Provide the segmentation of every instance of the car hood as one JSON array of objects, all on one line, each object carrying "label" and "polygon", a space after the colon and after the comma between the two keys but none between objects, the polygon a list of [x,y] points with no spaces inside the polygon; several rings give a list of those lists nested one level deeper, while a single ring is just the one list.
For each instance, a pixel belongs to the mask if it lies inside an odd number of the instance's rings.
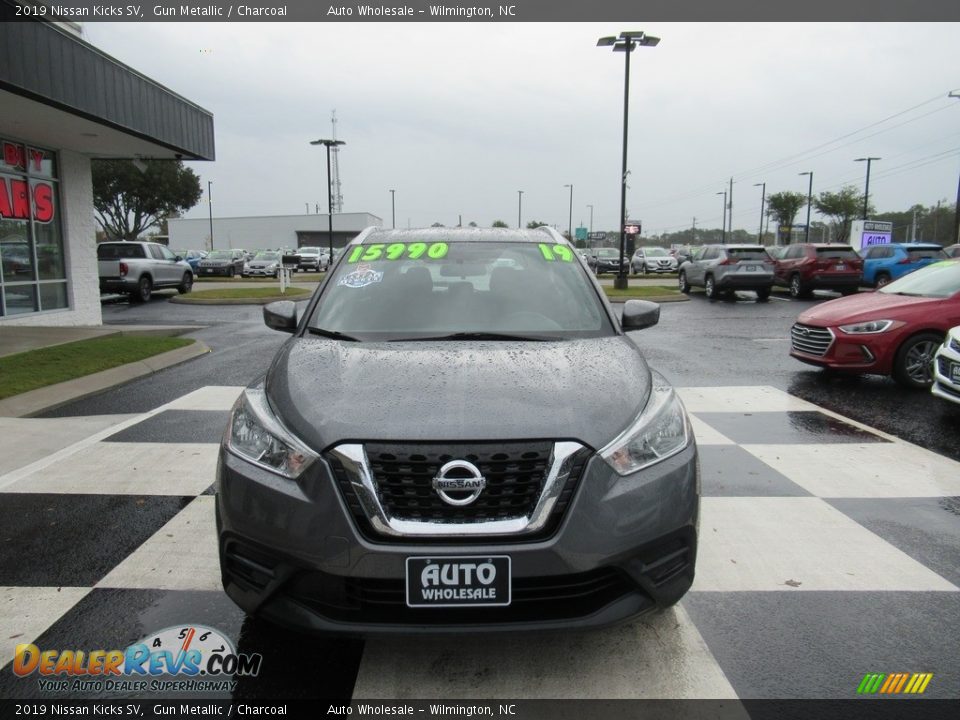
[{"label": "car hood", "polygon": [[533,439],[576,439],[596,449],[608,444],[637,416],[646,403],[651,385],[651,372],[637,347],[626,335],[607,338],[556,342],[501,342],[479,341],[356,343],[310,337],[294,338],[285,344],[274,361],[265,381],[269,403],[284,425],[318,451],[347,440],[440,441]]},{"label": "car hood", "polygon": [[878,292],[867,292],[824,302],[805,311],[799,315],[798,322],[815,325],[832,325],[874,319],[897,319],[918,318],[925,313],[933,311],[945,301],[941,298],[917,297]]}]

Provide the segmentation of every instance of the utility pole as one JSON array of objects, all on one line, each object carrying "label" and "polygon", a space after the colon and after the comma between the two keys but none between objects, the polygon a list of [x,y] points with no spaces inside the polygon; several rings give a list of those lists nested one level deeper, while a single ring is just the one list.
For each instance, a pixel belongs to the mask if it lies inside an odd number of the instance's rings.
[{"label": "utility pole", "polygon": [[916,242],[916,209],[914,208],[912,213],[911,230],[911,242]]},{"label": "utility pole", "polygon": [[590,209],[590,215],[589,232],[592,233],[593,231],[593,212],[594,206],[591,204],[586,206]]},{"label": "utility pole", "polygon": [[758,231],[758,243],[762,245],[763,239],[763,227],[764,217],[765,195],[765,181],[762,183],[754,184],[754,187],[758,186],[762,186],[762,194],[760,216],[760,223]]},{"label": "utility pole", "polygon": [[522,228],[522,194],[525,192],[522,190],[518,190],[518,229]]},{"label": "utility pole", "polygon": [[724,191],[715,193],[717,195],[723,195],[723,214],[722,229],[721,244],[726,244],[726,236],[727,214],[727,192],[725,189]]},{"label": "utility pole", "polygon": [[[958,179],[957,200],[956,198],[954,225],[952,239],[952,241],[960,243],[960,179]],[[949,93],[947,97],[960,99],[960,92],[955,91]]]},{"label": "utility pole", "polygon": [[733,180],[731,176],[729,183],[729,233],[732,241],[732,234],[733,230],[732,225],[733,199]]},{"label": "utility pole", "polygon": [[691,246],[696,245],[696,219],[695,215],[692,219],[692,237]]},{"label": "utility pole", "polygon": [[212,181],[208,181],[208,192],[209,218],[210,240],[210,249],[213,250],[214,246],[214,236],[212,214]]},{"label": "utility pole", "polygon": [[937,202],[936,213],[934,217],[934,229],[933,242],[939,242],[939,213],[941,202],[939,199]]}]

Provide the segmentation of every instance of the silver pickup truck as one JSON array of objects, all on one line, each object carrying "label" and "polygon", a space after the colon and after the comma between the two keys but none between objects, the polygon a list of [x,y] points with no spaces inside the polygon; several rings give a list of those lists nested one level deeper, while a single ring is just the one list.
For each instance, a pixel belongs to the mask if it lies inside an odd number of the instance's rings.
[{"label": "silver pickup truck", "polygon": [[105,293],[119,293],[129,295],[132,301],[145,302],[149,300],[153,289],[176,288],[182,295],[191,291],[193,282],[193,272],[188,263],[163,245],[157,243],[136,241],[101,242],[97,247],[100,292]]}]

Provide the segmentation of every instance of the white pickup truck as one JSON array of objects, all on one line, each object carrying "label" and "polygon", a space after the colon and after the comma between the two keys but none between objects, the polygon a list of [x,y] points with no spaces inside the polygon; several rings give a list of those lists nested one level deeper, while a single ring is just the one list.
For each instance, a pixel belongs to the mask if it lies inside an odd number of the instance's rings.
[{"label": "white pickup truck", "polygon": [[191,291],[193,282],[193,272],[188,263],[165,246],[157,243],[136,241],[101,242],[97,247],[100,293],[115,293],[128,294],[133,301],[142,302],[149,301],[153,289],[176,288],[182,295]]}]

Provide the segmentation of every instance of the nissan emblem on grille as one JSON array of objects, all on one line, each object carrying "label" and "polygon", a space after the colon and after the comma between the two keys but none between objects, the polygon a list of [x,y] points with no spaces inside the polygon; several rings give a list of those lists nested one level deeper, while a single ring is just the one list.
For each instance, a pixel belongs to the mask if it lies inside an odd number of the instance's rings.
[{"label": "nissan emblem on grille", "polygon": [[486,486],[486,479],[475,465],[467,461],[461,460],[453,460],[443,465],[432,481],[433,488],[445,503],[455,506],[465,506],[474,502]]}]

